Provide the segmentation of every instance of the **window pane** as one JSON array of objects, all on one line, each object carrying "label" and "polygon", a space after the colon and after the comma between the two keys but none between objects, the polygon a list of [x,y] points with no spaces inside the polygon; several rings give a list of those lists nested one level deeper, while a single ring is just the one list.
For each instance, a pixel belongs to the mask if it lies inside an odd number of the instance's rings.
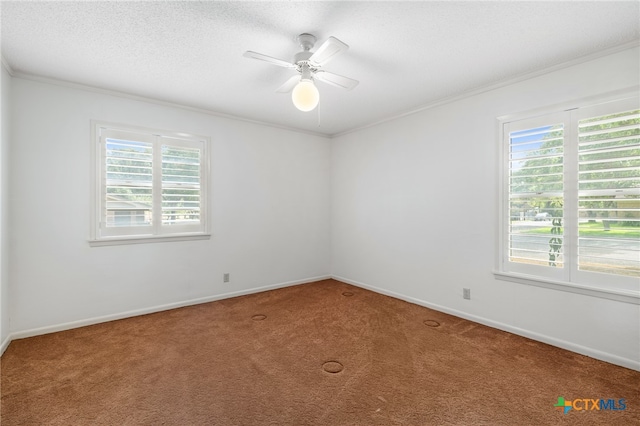
[{"label": "window pane", "polygon": [[509,136],[509,215],[510,219],[509,234],[509,261],[520,263],[534,264],[553,267],[564,267],[563,246],[563,149],[564,133],[562,124],[558,124],[511,132]]},{"label": "window pane", "polygon": [[579,194],[578,216],[579,220],[578,237],[578,268],[582,270],[640,277],[640,111],[636,110],[621,113],[584,119],[579,122],[578,190]]},{"label": "window pane", "polygon": [[151,226],[152,190],[152,162],[153,158],[152,147],[151,143],[106,138],[106,145],[105,165],[106,175],[105,211],[106,227]]},{"label": "window pane", "polygon": [[194,148],[177,147],[162,145],[162,225],[200,224],[201,199],[200,185],[201,173],[201,150]]}]

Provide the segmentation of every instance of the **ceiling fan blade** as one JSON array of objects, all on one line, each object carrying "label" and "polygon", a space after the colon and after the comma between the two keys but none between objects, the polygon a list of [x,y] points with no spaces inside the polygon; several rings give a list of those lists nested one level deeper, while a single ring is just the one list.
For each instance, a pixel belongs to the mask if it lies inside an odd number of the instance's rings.
[{"label": "ceiling fan blade", "polygon": [[334,86],[350,90],[357,86],[360,83],[356,80],[352,79],[332,73],[320,70],[314,75],[317,80],[321,81]]},{"label": "ceiling fan blade", "polygon": [[300,75],[297,75],[293,76],[289,79],[281,86],[277,89],[276,93],[287,93],[291,91],[301,79]]},{"label": "ceiling fan blade", "polygon": [[289,68],[295,68],[295,64],[293,64],[284,60],[279,59],[275,58],[255,52],[251,51],[246,51],[243,55],[244,57],[256,59],[264,61],[279,66]]},{"label": "ceiling fan blade", "polygon": [[327,63],[339,54],[347,50],[348,50],[349,46],[341,41],[334,37],[329,37],[312,55],[309,60],[319,65],[324,65]]}]

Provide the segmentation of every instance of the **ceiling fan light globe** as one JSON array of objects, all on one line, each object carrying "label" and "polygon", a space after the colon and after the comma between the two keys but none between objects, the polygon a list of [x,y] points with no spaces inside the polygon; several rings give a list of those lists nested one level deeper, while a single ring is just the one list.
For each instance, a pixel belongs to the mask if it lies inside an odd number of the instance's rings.
[{"label": "ceiling fan light globe", "polygon": [[292,100],[295,107],[301,111],[306,112],[313,110],[317,105],[319,101],[319,93],[313,82],[310,80],[301,80],[292,91]]}]

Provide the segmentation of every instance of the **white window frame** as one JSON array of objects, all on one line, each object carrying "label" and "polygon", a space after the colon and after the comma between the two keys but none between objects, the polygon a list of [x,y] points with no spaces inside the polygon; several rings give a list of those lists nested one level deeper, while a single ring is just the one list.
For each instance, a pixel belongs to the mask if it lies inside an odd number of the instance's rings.
[{"label": "white window frame", "polygon": [[[209,227],[209,154],[210,138],[189,133],[160,130],[122,124],[110,123],[91,120],[91,212],[89,245],[93,247],[98,246],[176,241],[201,240],[210,238]],[[163,226],[160,220],[155,220],[152,226],[137,227],[107,228],[105,224],[106,174],[105,164],[106,146],[103,140],[106,134],[110,137],[119,135],[124,139],[132,139],[137,141],[151,143],[153,147],[153,190],[155,195],[161,193],[162,145],[178,147],[197,148],[201,150],[200,161],[200,224]],[[152,213],[162,208],[161,196],[156,195],[153,202]]]},{"label": "white window frame", "polygon": [[[588,110],[592,111],[605,110],[613,103],[627,105],[631,109],[638,108],[640,87],[634,87],[601,96],[581,99],[549,107],[503,116],[497,118],[499,152],[498,183],[498,233],[496,253],[496,266],[493,272],[496,279],[582,294],[640,305],[640,280],[634,277],[578,271],[575,252],[577,244],[577,219],[573,217],[573,210],[577,211],[577,162],[565,161],[564,176],[564,247],[565,267],[560,269],[508,262],[509,245],[507,228],[510,222],[509,213],[509,172],[508,168],[509,150],[508,141],[510,123],[530,121],[535,125],[541,117],[561,117],[569,127],[564,128],[565,148],[564,153],[565,157],[577,155],[577,144],[575,144],[578,121],[583,118],[582,112]],[[575,175],[576,179],[566,178]],[[548,122],[543,124],[556,124]]]}]

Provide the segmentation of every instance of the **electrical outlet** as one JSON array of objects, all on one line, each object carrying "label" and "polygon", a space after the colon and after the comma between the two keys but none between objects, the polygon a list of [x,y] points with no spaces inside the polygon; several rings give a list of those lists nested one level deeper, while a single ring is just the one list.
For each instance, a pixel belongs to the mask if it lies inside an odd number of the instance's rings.
[{"label": "electrical outlet", "polygon": [[471,296],[470,295],[470,289],[468,288],[463,288],[463,298],[466,299],[470,300]]},{"label": "electrical outlet", "polygon": [[228,273],[224,273],[223,276],[223,282],[225,283],[229,283],[230,281],[230,274]]}]

